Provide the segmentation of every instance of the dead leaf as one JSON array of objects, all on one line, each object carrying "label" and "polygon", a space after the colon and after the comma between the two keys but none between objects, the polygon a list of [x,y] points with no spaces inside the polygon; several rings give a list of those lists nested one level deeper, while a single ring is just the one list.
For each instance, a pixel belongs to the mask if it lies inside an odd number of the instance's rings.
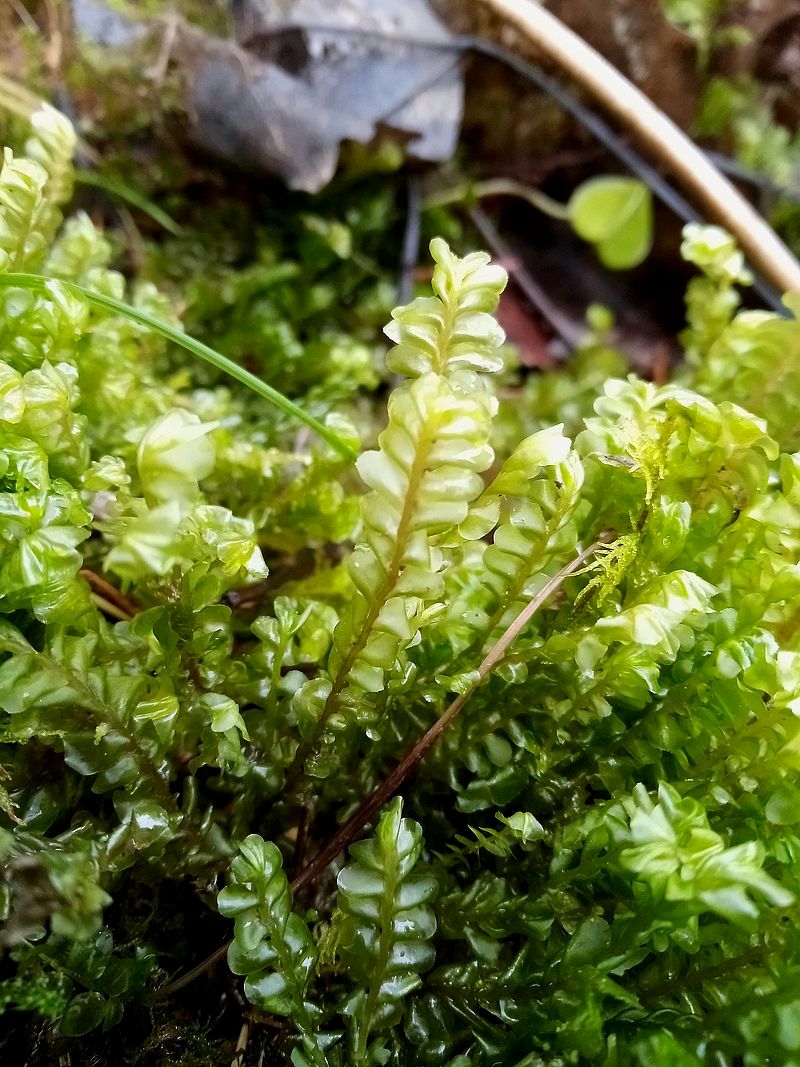
[{"label": "dead leaf", "polygon": [[[450,46],[454,38],[424,0],[339,0],[334,6],[321,0],[231,0],[236,39],[224,40],[174,18],[169,30],[174,36],[169,56],[178,63],[194,140],[203,148],[243,168],[276,175],[292,188],[313,192],[323,187],[336,171],[341,141],[371,142],[379,132],[390,131],[407,143],[411,156],[431,162],[451,158],[457,145],[463,106],[463,91],[459,50]],[[73,0],[76,29],[97,42],[121,49],[160,24],[124,18],[97,0]]]},{"label": "dead leaf", "polygon": [[[284,0],[279,5],[259,0],[233,0],[235,42],[210,48],[193,67],[189,89],[197,134],[201,141],[223,157],[279,175],[289,186],[311,192],[319,189],[333,177],[342,140],[371,141],[381,126],[404,134],[415,157],[427,160],[449,159],[456,147],[462,110],[463,90],[457,54],[447,47],[452,37],[424,0],[340,0],[335,6],[321,0]],[[409,37],[420,43],[410,44],[400,39]]]}]

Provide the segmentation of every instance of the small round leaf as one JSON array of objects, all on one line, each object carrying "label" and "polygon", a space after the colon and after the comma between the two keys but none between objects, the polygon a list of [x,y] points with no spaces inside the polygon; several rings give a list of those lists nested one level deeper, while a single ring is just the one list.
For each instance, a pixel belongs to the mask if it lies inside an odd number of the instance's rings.
[{"label": "small round leaf", "polygon": [[585,182],[573,194],[568,205],[569,218],[575,232],[585,240],[595,245],[599,258],[610,269],[626,269],[636,266],[645,259],[651,248],[653,226],[651,194],[647,186],[635,179],[607,176],[601,176]]},{"label": "small round leaf", "polygon": [[62,1035],[66,1037],[77,1037],[85,1035],[95,1029],[103,1023],[106,1017],[107,1003],[106,998],[98,992],[90,991],[75,996],[68,1005],[60,1021],[59,1028]]}]

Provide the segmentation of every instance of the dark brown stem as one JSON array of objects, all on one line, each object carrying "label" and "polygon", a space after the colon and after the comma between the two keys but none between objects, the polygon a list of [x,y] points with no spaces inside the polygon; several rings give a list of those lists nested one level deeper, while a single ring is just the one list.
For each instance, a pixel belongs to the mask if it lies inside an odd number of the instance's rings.
[{"label": "dark brown stem", "polygon": [[296,891],[315,879],[339,853],[345,850],[357,837],[376,812],[395,794],[482,683],[502,660],[512,643],[538,610],[559,587],[567,577],[579,569],[594,553],[601,542],[597,541],[587,548],[549,580],[529,602],[487,654],[477,670],[478,677],[471,688],[454,699],[449,706],[368,798],[359,807],[347,822],[342,825],[292,883],[292,889]]},{"label": "dark brown stem", "polygon": [[122,614],[127,618],[132,618],[141,610],[114,586],[89,568],[82,568],[79,573],[85,578],[95,593],[103,600],[113,605]]},{"label": "dark brown stem", "polygon": [[[555,574],[529,602],[487,654],[477,670],[478,677],[471,688],[457,697],[386,778],[293,880],[290,887],[296,892],[314,880],[340,852],[344,851],[358,836],[377,811],[395,794],[482,683],[503,659],[509,647],[539,609],[560,586],[567,577],[579,570],[607,538],[604,537],[593,543]],[[214,966],[226,953],[231,942],[227,942],[194,968],[156,992],[155,999],[162,999],[180,990]]]},{"label": "dark brown stem", "polygon": [[207,972],[227,954],[231,941],[227,941],[197,965],[172,982],[155,991],[153,1000],[161,1000],[176,993]]},{"label": "dark brown stem", "polygon": [[522,263],[482,209],[476,206],[469,209],[468,214],[473,224],[494,255],[506,265],[510,279],[519,289],[531,305],[542,316],[569,351],[576,347],[585,333],[583,326],[576,323],[561,311]]}]

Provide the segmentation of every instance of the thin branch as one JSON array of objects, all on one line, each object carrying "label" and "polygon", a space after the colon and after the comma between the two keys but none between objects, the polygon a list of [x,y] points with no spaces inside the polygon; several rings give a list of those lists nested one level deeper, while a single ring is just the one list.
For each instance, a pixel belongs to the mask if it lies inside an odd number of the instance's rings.
[{"label": "thin branch", "polygon": [[197,965],[170,983],[156,990],[153,995],[153,1000],[158,1001],[164,999],[178,992],[209,971],[221,960],[226,956],[228,949],[232,942],[227,941]]},{"label": "thin branch", "polygon": [[64,35],[62,23],[62,10],[58,0],[45,0],[45,6],[48,41],[43,52],[45,64],[52,78],[60,81],[64,58]]},{"label": "thin branch", "polygon": [[507,268],[510,280],[516,285],[530,303],[550,325],[554,332],[564,343],[569,351],[574,349],[579,343],[585,332],[584,326],[576,323],[561,311],[520,260],[482,209],[478,205],[469,209],[468,214],[473,224],[495,257],[501,260]]},{"label": "thin branch", "polygon": [[22,3],[18,0],[10,0],[10,6],[20,21],[25,27],[29,31],[37,35],[41,32],[32,15],[27,11]]},{"label": "thin branch", "polygon": [[463,182],[458,186],[436,192],[426,198],[425,207],[443,206],[465,202],[471,204],[484,198],[509,197],[525,200],[537,210],[552,218],[559,220],[569,220],[569,211],[567,206],[534,187],[510,178],[500,177],[472,182]]},{"label": "thin branch", "polygon": [[353,842],[373,816],[399,789],[481,685],[503,659],[510,646],[538,610],[561,585],[566,578],[580,569],[603,542],[597,541],[584,550],[573,560],[556,573],[529,602],[487,654],[478,669],[476,680],[471,688],[456,697],[444,712],[375,790],[359,807],[350,819],[342,826],[293,881],[292,889],[296,891],[315,879],[335,857]]},{"label": "thin branch", "polygon": [[[487,654],[478,669],[476,681],[471,688],[454,699],[445,711],[418,741],[387,777],[359,807],[350,819],[330,838],[328,842],[291,882],[291,889],[296,892],[314,880],[338,854],[352,844],[376,812],[396,793],[447,728],[453,722],[469,699],[503,659],[514,640],[528,624],[533,616],[568,577],[578,571],[606,540],[601,538],[582,551],[578,556],[555,574],[529,602]],[[226,942],[200,963],[174,981],[156,991],[153,998],[159,1000],[178,992],[210,969],[226,955],[230,942]]]},{"label": "thin branch", "polygon": [[104,601],[113,605],[122,618],[129,619],[134,617],[139,612],[140,608],[114,586],[95,572],[88,568],[82,568],[79,573],[82,577],[86,579],[95,594]]},{"label": "thin branch", "polygon": [[155,89],[161,90],[166,76],[173,53],[177,34],[183,19],[174,13],[168,13],[164,18],[164,30],[158,56],[153,66],[144,71],[146,77],[152,81]]},{"label": "thin branch", "polygon": [[129,621],[131,616],[112,603],[96,593],[91,593],[91,598],[94,604],[106,615],[119,621]]},{"label": "thin branch", "polygon": [[246,1053],[250,1034],[250,1025],[248,1021],[243,1021],[235,1048],[234,1055],[231,1063],[231,1067],[242,1067]]}]

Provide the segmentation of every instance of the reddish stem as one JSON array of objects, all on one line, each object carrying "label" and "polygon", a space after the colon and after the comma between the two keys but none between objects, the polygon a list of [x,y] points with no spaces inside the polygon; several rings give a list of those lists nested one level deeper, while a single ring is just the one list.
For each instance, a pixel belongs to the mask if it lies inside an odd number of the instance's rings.
[{"label": "reddish stem", "polygon": [[[568,576],[578,571],[606,539],[602,538],[582,551],[577,557],[557,572],[528,603],[488,653],[478,668],[477,677],[472,687],[454,699],[444,712],[395,767],[379,786],[363,802],[347,822],[343,824],[313,858],[292,881],[291,888],[295,892],[312,882],[340,852],[349,847],[380,808],[395,794],[486,678],[502,660],[512,643],[538,610],[559,587]],[[225,955],[231,942],[227,942],[194,968],[156,992],[155,999],[161,999],[183,988],[209,969]]]}]

